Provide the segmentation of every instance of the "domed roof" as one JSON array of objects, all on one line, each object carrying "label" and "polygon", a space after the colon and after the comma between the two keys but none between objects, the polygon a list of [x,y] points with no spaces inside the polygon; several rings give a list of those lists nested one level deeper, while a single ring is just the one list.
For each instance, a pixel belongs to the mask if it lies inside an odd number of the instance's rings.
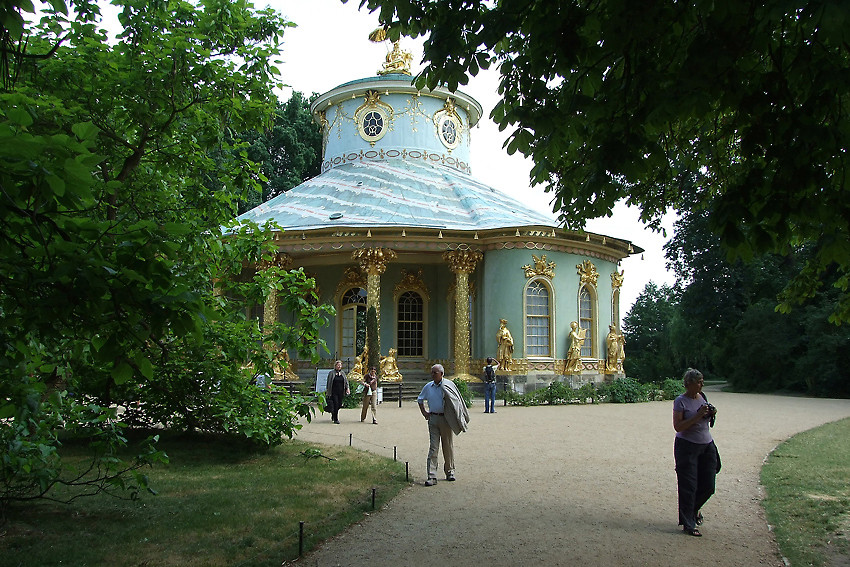
[{"label": "domed roof", "polygon": [[516,200],[454,168],[436,163],[429,163],[427,153],[420,156],[407,154],[407,159],[356,161],[337,166],[241,215],[238,220],[250,220],[262,224],[273,220],[285,230],[305,230],[338,227],[367,227],[390,226],[467,230],[482,230],[510,227],[538,226],[557,227],[555,219],[526,207]]}]

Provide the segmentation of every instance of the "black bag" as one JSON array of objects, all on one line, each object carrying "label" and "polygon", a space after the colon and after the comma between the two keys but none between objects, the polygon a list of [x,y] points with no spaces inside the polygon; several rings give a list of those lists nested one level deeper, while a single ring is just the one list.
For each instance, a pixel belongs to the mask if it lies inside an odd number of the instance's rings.
[{"label": "black bag", "polygon": [[492,366],[489,365],[484,368],[484,383],[490,383],[495,381],[495,372]]},{"label": "black bag", "polygon": [[[721,469],[721,459],[715,442],[713,440],[712,443],[714,447],[716,460],[716,473],[719,473]],[[706,403],[708,402],[706,395],[701,391],[700,394],[703,398]],[[710,423],[710,427],[714,427],[715,420],[713,416]]]}]

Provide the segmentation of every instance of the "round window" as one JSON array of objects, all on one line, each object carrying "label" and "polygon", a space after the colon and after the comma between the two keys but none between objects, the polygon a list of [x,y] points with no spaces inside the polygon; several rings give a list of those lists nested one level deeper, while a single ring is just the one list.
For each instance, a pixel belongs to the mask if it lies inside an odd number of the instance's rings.
[{"label": "round window", "polygon": [[370,137],[375,137],[379,135],[383,129],[384,125],[383,117],[377,111],[370,111],[364,116],[362,127],[365,134]]},{"label": "round window", "polygon": [[439,132],[439,137],[441,141],[447,148],[452,149],[456,148],[460,144],[461,138],[461,126],[457,119],[454,116],[448,115],[442,117],[439,121],[438,126]]},{"label": "round window", "polygon": [[384,110],[380,108],[371,108],[359,114],[358,130],[361,137],[365,140],[373,144],[384,136],[388,129],[388,118]]}]

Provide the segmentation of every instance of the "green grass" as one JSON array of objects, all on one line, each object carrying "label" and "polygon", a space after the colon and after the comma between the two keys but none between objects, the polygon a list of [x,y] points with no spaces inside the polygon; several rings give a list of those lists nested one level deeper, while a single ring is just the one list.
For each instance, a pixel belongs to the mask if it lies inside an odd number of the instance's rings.
[{"label": "green grass", "polygon": [[[299,555],[299,521],[304,521],[304,552],[372,511],[372,487],[376,488],[375,508],[379,508],[406,486],[404,464],[350,448],[321,446],[294,441],[264,452],[251,451],[217,439],[194,437],[164,440],[160,445],[169,455],[171,462],[148,471],[157,496],[147,495],[133,502],[101,496],[79,499],[70,504],[38,502],[13,507],[0,531],[0,563],[5,566],[38,567],[73,565],[77,567],[137,565],[178,566],[276,566]],[[310,448],[329,458],[303,456]]]},{"label": "green grass", "polygon": [[777,447],[769,457],[761,472],[761,480],[766,489],[767,496],[764,503],[768,522],[773,526],[780,550],[793,567],[843,565],[850,563],[850,449],[850,419],[844,419],[797,435]]}]

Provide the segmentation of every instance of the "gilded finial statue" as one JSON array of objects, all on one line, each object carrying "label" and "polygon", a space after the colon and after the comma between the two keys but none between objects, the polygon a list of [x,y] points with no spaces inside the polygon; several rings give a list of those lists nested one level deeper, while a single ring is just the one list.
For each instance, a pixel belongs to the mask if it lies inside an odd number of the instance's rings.
[{"label": "gilded finial statue", "polygon": [[[402,74],[411,75],[411,67],[413,59],[412,53],[406,50],[400,49],[399,40],[395,40],[391,51],[387,53],[386,57],[381,70],[377,71],[378,75],[393,74]],[[369,36],[370,41],[377,42],[382,42],[387,39],[386,28],[382,27],[373,31]]]}]

